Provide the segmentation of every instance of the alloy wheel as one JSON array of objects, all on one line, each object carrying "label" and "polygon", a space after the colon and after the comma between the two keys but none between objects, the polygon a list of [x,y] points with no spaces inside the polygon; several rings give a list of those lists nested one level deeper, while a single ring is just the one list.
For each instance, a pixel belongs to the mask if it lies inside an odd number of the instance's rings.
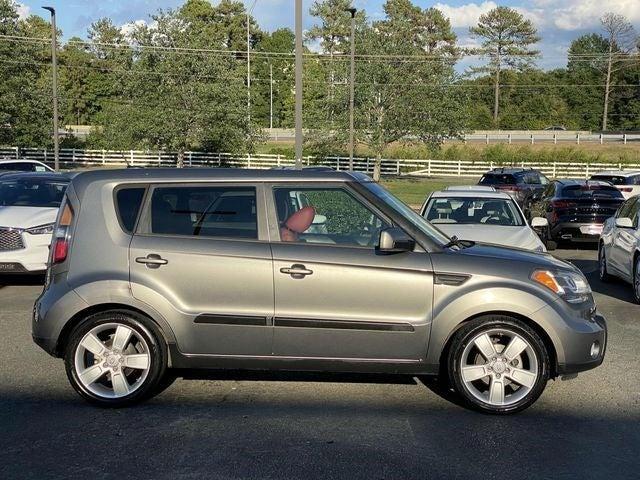
[{"label": "alloy wheel", "polygon": [[151,355],[149,347],[143,335],[130,326],[118,323],[105,323],[96,326],[86,333],[77,346],[74,357],[74,361],[78,379],[84,388],[98,397],[109,399],[117,399],[125,397],[138,390],[148,376],[151,364]]},{"label": "alloy wheel", "polygon": [[539,374],[539,361],[531,344],[522,336],[508,329],[496,328],[479,333],[467,344],[460,359],[460,371],[461,379],[465,389],[474,397],[481,402],[496,407],[503,407],[513,405],[520,401],[530,393],[536,384]]}]

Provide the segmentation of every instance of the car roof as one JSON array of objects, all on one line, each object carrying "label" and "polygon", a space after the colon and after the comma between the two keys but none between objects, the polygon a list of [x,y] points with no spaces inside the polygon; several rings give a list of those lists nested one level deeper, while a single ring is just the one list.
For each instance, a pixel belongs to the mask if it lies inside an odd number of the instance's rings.
[{"label": "car roof", "polygon": [[274,170],[227,168],[144,168],[142,169],[105,169],[85,171],[81,172],[74,177],[72,183],[79,195],[91,184],[97,182],[136,183],[158,182],[175,183],[194,183],[215,181],[228,182],[285,182],[306,181],[329,182],[369,182],[373,181],[366,175],[358,172],[303,170]]},{"label": "car roof", "polygon": [[531,172],[535,173],[539,173],[538,171],[530,168],[514,167],[497,167],[499,168],[494,168],[485,173],[488,174],[513,174]]},{"label": "car roof", "polygon": [[474,191],[495,192],[496,190],[493,186],[474,185],[462,185],[460,186],[449,186],[444,189],[446,191]]},{"label": "car roof", "polygon": [[610,170],[608,171],[604,171],[593,174],[592,177],[595,176],[618,176],[627,177],[636,175],[640,175],[640,171],[634,170]]},{"label": "car roof", "polygon": [[46,165],[42,162],[37,160],[27,159],[20,159],[2,158],[4,159],[0,159],[0,163],[35,163],[41,165]]},{"label": "car roof", "polygon": [[25,179],[33,179],[55,181],[59,181],[64,180],[69,181],[75,176],[79,174],[76,172],[58,172],[60,173],[52,172],[11,172],[1,177],[2,181]]},{"label": "car roof", "polygon": [[475,190],[461,191],[440,190],[432,193],[431,198],[467,198],[490,199],[503,199],[508,200],[513,198],[506,193],[494,191],[479,191]]}]

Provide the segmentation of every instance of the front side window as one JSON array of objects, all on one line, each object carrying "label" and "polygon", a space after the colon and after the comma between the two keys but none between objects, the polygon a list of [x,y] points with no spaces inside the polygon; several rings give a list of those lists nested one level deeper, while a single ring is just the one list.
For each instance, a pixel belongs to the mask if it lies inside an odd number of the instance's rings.
[{"label": "front side window", "polygon": [[160,187],[153,190],[151,201],[151,233],[169,235],[258,239],[256,203],[256,191],[254,187],[232,186],[217,187],[211,186],[186,186],[182,187]]},{"label": "front side window", "polygon": [[512,200],[490,198],[448,197],[446,198],[431,198],[425,210],[425,218],[433,224],[474,224],[508,226],[524,226],[524,220]]},{"label": "front side window", "polygon": [[68,182],[64,181],[56,181],[36,179],[19,179],[17,180],[9,180],[0,182],[0,206],[25,207],[40,207],[59,208],[66,189]]},{"label": "front side window", "polygon": [[374,213],[360,201],[342,188],[274,188],[274,197],[277,210],[280,240],[284,242],[299,242],[332,245],[371,247],[376,245],[381,230],[390,226],[387,222]]}]

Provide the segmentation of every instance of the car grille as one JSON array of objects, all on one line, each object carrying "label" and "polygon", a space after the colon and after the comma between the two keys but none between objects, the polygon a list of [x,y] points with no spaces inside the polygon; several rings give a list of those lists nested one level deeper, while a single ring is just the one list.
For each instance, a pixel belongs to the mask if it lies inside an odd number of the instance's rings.
[{"label": "car grille", "polygon": [[21,232],[14,230],[0,228],[0,251],[10,251],[19,250],[25,248]]}]

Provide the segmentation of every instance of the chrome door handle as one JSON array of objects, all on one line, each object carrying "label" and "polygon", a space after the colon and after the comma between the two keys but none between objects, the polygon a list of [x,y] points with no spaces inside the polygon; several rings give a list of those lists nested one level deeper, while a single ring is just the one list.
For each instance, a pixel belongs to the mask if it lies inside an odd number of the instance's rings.
[{"label": "chrome door handle", "polygon": [[165,265],[169,262],[167,260],[160,257],[160,255],[154,254],[150,254],[146,257],[139,257],[134,260],[138,263],[144,264],[149,268],[156,269],[163,265]]},{"label": "chrome door handle", "polygon": [[284,274],[290,275],[294,278],[304,278],[305,276],[313,274],[313,270],[307,269],[303,264],[295,264],[290,267],[285,267],[280,269],[280,272]]}]

